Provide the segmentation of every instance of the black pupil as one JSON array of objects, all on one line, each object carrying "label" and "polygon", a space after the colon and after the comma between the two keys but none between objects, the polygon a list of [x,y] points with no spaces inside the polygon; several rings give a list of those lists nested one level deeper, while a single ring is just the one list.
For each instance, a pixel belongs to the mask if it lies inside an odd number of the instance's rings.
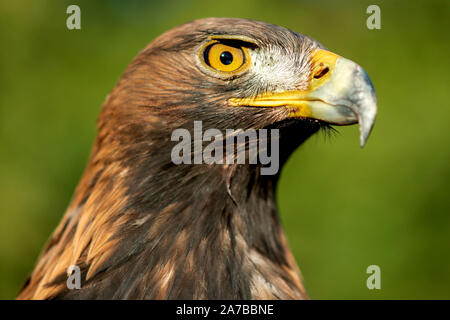
[{"label": "black pupil", "polygon": [[232,63],[233,59],[233,55],[229,52],[227,51],[223,51],[220,56],[220,60],[224,65],[228,65]]}]

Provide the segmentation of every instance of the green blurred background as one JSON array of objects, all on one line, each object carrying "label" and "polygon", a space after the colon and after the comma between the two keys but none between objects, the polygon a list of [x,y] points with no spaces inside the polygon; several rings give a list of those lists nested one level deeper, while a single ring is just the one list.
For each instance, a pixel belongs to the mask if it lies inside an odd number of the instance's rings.
[{"label": "green blurred background", "polygon": [[[413,299],[450,298],[450,150],[449,61],[450,1],[394,1],[254,0],[196,1],[168,0],[159,2],[141,1],[19,1],[5,0],[0,3],[0,259],[0,299],[14,298],[34,263],[44,243],[61,218],[82,173],[95,135],[95,123],[101,104],[133,57],[155,37],[172,27],[197,18],[212,16],[224,16],[250,18],[281,25],[313,37],[333,51],[362,65],[371,77],[376,89],[379,103],[379,113],[373,133],[364,149],[359,148],[357,127],[339,128],[339,134],[330,139],[320,135],[312,138],[295,152],[283,170],[278,192],[282,219],[293,251],[302,270],[308,292],[313,299]],[[66,8],[70,3],[81,6],[81,30],[70,31],[66,27]],[[366,267],[373,264],[381,266],[381,290],[368,290],[366,286]],[[381,30],[368,30],[366,8],[373,3],[381,7]]]}]

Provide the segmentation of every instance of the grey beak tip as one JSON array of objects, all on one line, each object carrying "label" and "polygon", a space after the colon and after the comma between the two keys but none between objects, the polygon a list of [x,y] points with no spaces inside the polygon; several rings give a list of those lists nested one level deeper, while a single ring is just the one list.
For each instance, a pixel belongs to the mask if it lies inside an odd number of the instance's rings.
[{"label": "grey beak tip", "polygon": [[365,141],[362,141],[361,139],[360,146],[362,148],[364,148],[365,144]]},{"label": "grey beak tip", "polygon": [[367,141],[368,137],[369,136],[365,135],[362,131],[360,137],[360,147],[363,148],[364,148],[365,145]]},{"label": "grey beak tip", "polygon": [[361,136],[360,141],[360,147],[363,148],[364,148],[367,143],[368,137],[368,136],[365,137]]},{"label": "grey beak tip", "polygon": [[360,90],[359,92],[358,101],[359,109],[358,120],[360,127],[360,145],[362,149],[365,145],[373,128],[377,112],[377,100],[374,88],[372,83],[366,72],[361,68],[361,73],[362,77],[358,80],[362,81],[359,85]]},{"label": "grey beak tip", "polygon": [[363,148],[367,142],[368,139],[372,130],[374,123],[374,116],[371,120],[370,118],[369,126],[366,127],[367,124],[363,122],[360,122],[360,144],[361,148]]}]

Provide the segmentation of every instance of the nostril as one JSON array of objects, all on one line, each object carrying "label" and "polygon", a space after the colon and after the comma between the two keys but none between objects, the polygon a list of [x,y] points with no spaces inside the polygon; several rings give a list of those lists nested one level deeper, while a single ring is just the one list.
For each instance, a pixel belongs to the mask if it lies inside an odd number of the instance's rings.
[{"label": "nostril", "polygon": [[322,69],[317,72],[316,73],[314,76],[315,79],[318,79],[322,77],[328,73],[330,68],[326,67]]}]

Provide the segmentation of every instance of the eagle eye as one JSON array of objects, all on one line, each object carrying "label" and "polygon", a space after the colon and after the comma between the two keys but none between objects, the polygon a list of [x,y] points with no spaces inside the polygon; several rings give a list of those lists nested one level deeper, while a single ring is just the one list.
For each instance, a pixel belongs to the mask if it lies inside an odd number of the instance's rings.
[{"label": "eagle eye", "polygon": [[212,68],[217,71],[227,73],[234,73],[242,71],[248,67],[250,60],[247,48],[237,43],[230,42],[226,43],[215,40],[210,43],[204,47],[203,52],[203,58],[206,65]]}]

